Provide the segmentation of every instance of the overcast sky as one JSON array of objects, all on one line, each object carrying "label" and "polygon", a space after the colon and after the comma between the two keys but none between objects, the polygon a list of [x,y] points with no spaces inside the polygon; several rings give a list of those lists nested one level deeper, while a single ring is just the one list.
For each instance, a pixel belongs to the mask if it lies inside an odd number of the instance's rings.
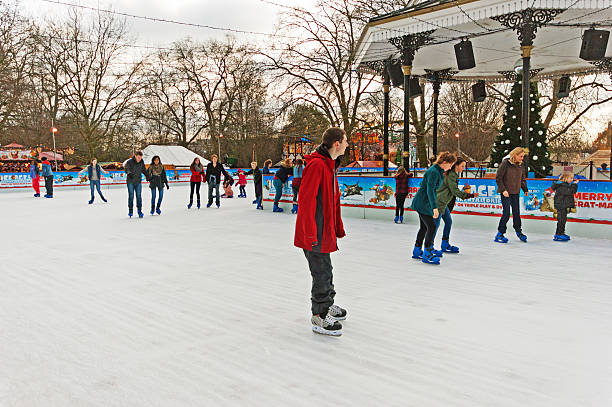
[{"label": "overcast sky", "polygon": [[[65,3],[70,3],[150,17],[176,20],[184,22],[261,32],[273,32],[281,7],[256,0],[110,0],[59,0]],[[186,37],[202,40],[214,37],[222,39],[228,32],[194,27],[187,27],[174,24],[147,21],[131,18],[126,18],[132,33],[136,35],[138,44],[162,46]],[[40,0],[21,0],[21,5],[26,15],[38,18],[64,17],[69,7]],[[272,0],[281,5],[308,7],[314,4],[314,0]],[[234,34],[237,38],[251,41],[264,40],[265,36]],[[84,10],[85,15],[93,13]]]}]

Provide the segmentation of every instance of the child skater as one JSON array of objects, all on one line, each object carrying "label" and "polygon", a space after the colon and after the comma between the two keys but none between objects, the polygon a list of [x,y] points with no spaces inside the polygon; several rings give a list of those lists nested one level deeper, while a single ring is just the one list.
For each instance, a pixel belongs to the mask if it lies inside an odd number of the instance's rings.
[{"label": "child skater", "polygon": [[554,241],[569,241],[571,237],[564,233],[567,219],[567,215],[570,209],[575,207],[574,195],[576,195],[578,180],[574,180],[574,175],[570,172],[564,172],[561,176],[558,181],[553,182],[551,187],[555,192],[554,201],[554,205],[557,212],[557,223],[556,232],[553,238]]},{"label": "child skater", "polygon": [[234,182],[233,178],[230,176],[224,178],[223,185],[224,192],[221,196],[221,197],[228,198],[233,198],[233,193],[232,186]]},{"label": "child skater", "polygon": [[403,166],[399,166],[397,170],[395,177],[396,185],[396,191],[395,195],[396,201],[396,209],[394,221],[396,223],[403,223],[404,207],[405,200],[408,194],[409,190],[409,181],[410,175]]},{"label": "child skater", "polygon": [[262,173],[258,167],[257,162],[251,162],[251,169],[245,173],[245,176],[252,174],[254,183],[256,199],[253,202],[253,204],[257,204],[257,210],[263,210],[262,202],[263,194],[263,178]]},{"label": "child skater", "polygon": [[240,193],[239,193],[238,197],[243,198],[247,198],[246,188],[247,182],[246,176],[243,170],[242,169],[238,169],[237,173],[238,177],[238,181],[237,184],[239,188]]}]

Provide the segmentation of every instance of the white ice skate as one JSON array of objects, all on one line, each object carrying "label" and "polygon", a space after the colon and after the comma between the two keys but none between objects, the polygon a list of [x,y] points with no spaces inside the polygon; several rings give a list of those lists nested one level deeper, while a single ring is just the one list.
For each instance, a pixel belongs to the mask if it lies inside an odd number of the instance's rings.
[{"label": "white ice skate", "polygon": [[312,328],[313,332],[324,335],[336,336],[340,336],[342,333],[342,325],[334,318],[328,313],[324,319],[317,315],[313,315],[311,321],[313,325]]}]

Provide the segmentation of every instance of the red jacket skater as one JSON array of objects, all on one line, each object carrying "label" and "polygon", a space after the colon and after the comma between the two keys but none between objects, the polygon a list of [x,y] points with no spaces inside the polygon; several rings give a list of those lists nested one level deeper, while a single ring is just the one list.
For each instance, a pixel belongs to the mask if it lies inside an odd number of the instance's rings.
[{"label": "red jacket skater", "polygon": [[305,157],[306,163],[303,173],[298,200],[299,210],[297,215],[294,240],[294,245],[305,250],[326,253],[330,253],[338,250],[337,239],[345,236],[340,207],[340,194],[336,174],[340,159],[333,161],[326,146],[319,146],[313,154]]}]

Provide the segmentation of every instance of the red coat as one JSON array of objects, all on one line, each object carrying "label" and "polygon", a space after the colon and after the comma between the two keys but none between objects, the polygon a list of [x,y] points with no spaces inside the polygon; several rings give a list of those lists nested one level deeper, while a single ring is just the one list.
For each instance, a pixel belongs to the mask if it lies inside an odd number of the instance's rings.
[{"label": "red coat", "polygon": [[[336,176],[336,163],[329,155],[325,149],[321,147],[311,155],[304,157],[307,163],[303,173],[298,200],[299,208],[296,221],[294,245],[305,250],[312,251],[314,246],[319,243],[321,253],[330,253],[338,250],[337,239],[345,236],[340,207],[340,193]],[[323,231],[321,237],[317,236],[317,227],[316,218],[322,219]],[[319,201],[320,205],[316,205],[318,194],[322,194]]]},{"label": "red coat", "polygon": [[245,174],[243,171],[239,171],[237,174],[238,176],[238,180],[237,184],[242,186],[246,186],[247,184],[247,179]]},{"label": "red coat", "polygon": [[193,182],[202,182],[203,178],[204,175],[205,177],[205,173],[203,169],[201,170],[203,171],[198,172],[192,167],[190,167],[191,174],[190,181]]}]

